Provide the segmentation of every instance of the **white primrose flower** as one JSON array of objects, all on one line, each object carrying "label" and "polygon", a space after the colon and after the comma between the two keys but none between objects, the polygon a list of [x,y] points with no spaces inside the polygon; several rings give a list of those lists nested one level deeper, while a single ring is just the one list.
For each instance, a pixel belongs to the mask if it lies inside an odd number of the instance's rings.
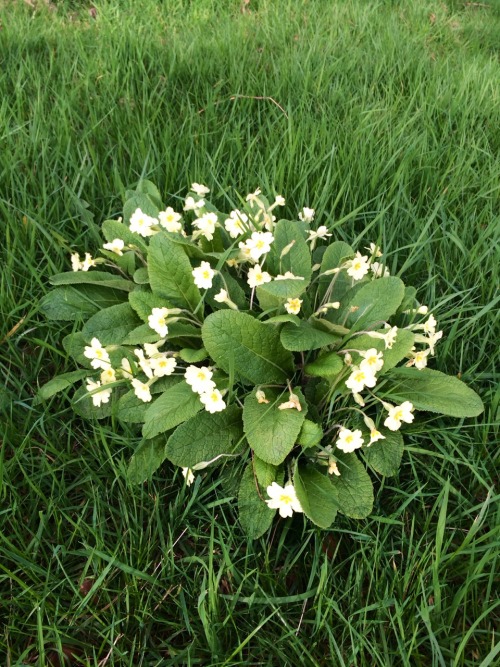
[{"label": "white primrose flower", "polygon": [[100,368],[106,370],[110,364],[110,360],[109,355],[105,348],[103,347],[98,339],[94,337],[91,341],[91,345],[84,348],[84,356],[91,360],[91,364],[92,368],[96,369]]},{"label": "white primrose flower", "polygon": [[208,289],[212,287],[212,283],[215,272],[207,261],[202,261],[199,267],[193,268],[192,274],[194,278],[194,282],[197,287],[204,289]]},{"label": "white primrose flower", "polygon": [[167,207],[166,211],[161,211],[158,216],[160,225],[168,231],[172,233],[181,232],[182,230],[181,214],[175,212],[172,207]]},{"label": "white primrose flower", "polygon": [[379,262],[374,261],[370,264],[370,268],[375,278],[388,277],[390,276],[390,271],[386,266]]},{"label": "white primrose flower", "polygon": [[251,255],[251,248],[247,246],[248,245],[244,242],[240,242],[239,241],[238,246],[240,250],[239,259],[241,261],[247,261],[255,263],[258,260],[254,260]]},{"label": "white primrose flower", "polygon": [[428,306],[424,305],[420,305],[417,309],[417,314],[422,314],[424,315],[428,313]]},{"label": "white primrose flower", "polygon": [[286,303],[284,305],[285,309],[289,314],[296,315],[300,312],[301,305],[303,300],[296,298],[288,298]]},{"label": "white primrose flower", "polygon": [[381,370],[384,364],[383,353],[374,348],[371,348],[365,351],[359,351],[359,353],[363,358],[360,364],[360,369],[365,370],[372,373],[376,373]]},{"label": "white primrose flower", "polygon": [[72,270],[75,272],[81,270],[81,266],[82,264],[78,253],[72,253],[71,256],[71,260]]},{"label": "white primrose flower", "polygon": [[280,274],[275,277],[274,280],[283,280],[288,279],[302,280],[306,279],[302,276],[298,276],[294,275],[291,271],[286,271],[285,274]]},{"label": "white primrose flower", "polygon": [[381,248],[377,245],[375,243],[371,242],[368,247],[365,248],[370,254],[371,257],[381,257],[383,253],[382,254]]},{"label": "white primrose flower", "polygon": [[206,205],[204,199],[196,200],[191,196],[187,196],[185,200],[183,210],[186,211],[197,211],[201,209]]},{"label": "white primrose flower", "polygon": [[361,280],[369,271],[370,267],[369,258],[366,256],[364,256],[358,251],[353,259],[346,262],[345,266],[347,269],[347,274],[355,280]]},{"label": "white primrose flower", "polygon": [[300,401],[297,395],[290,391],[289,400],[280,404],[278,407],[279,410],[291,409],[295,409],[300,412],[302,408]]},{"label": "white primrose flower", "polygon": [[336,444],[337,447],[346,453],[351,453],[362,446],[364,442],[361,430],[358,429],[353,431],[342,427],[339,434]]},{"label": "white primrose flower", "polygon": [[129,361],[126,357],[123,357],[121,361],[121,365],[120,370],[123,377],[130,379],[133,377],[133,373],[131,365]]},{"label": "white primrose flower", "polygon": [[254,202],[258,197],[261,193],[260,187],[259,189],[258,187],[254,193],[247,194],[246,199],[246,201],[250,202]]},{"label": "white primrose flower", "polygon": [[257,262],[261,256],[268,253],[271,248],[271,244],[274,240],[273,234],[269,232],[253,232],[250,239],[246,240],[246,246],[250,251],[250,257]]},{"label": "white primrose flower", "polygon": [[273,207],[276,206],[281,206],[279,207],[285,206],[285,198],[281,195],[276,195],[275,200]]},{"label": "white primrose flower", "polygon": [[112,383],[116,381],[116,374],[114,369],[110,367],[102,371],[100,376],[102,385]]},{"label": "white primrose flower", "polygon": [[276,220],[276,216],[267,214],[268,213],[264,213],[263,216],[263,221],[264,227],[267,231],[272,232],[274,224],[273,224]]},{"label": "white primrose flower", "polygon": [[388,411],[389,412],[388,417],[384,420],[384,425],[392,431],[397,431],[401,426],[401,422],[412,423],[414,419],[412,412],[414,408],[412,402],[406,401],[401,404],[402,405],[390,407]]},{"label": "white primrose flower", "polygon": [[376,377],[372,370],[362,369],[357,366],[352,366],[351,374],[344,384],[354,393],[360,393],[366,386],[372,388],[376,385]]},{"label": "white primrose flower", "polygon": [[384,334],[377,332],[367,332],[370,337],[379,339],[384,340],[385,348],[388,349],[392,349],[394,343],[396,339],[398,331],[398,326],[389,327],[388,331]]},{"label": "white primrose flower", "polygon": [[309,223],[313,221],[315,214],[315,209],[310,208],[306,207],[303,207],[302,211],[298,214],[299,219],[304,222],[308,222]]},{"label": "white primrose flower", "polygon": [[149,363],[155,377],[162,377],[171,375],[174,371],[176,367],[176,361],[173,357],[169,357],[164,353],[159,353],[150,359]]},{"label": "white primrose flower", "polygon": [[228,293],[225,289],[221,289],[219,293],[214,296],[214,300],[219,303],[223,303],[227,301],[228,297]]},{"label": "white primrose flower", "polygon": [[428,361],[428,357],[430,353],[430,347],[426,350],[421,350],[412,354],[412,358],[407,366],[415,365],[418,370],[424,369],[427,365]]},{"label": "white primrose flower", "polygon": [[148,357],[151,358],[159,354],[159,347],[163,346],[167,339],[163,338],[153,344],[151,343],[144,343],[143,346],[145,352]]},{"label": "white primrose flower", "polygon": [[427,336],[419,334],[415,334],[415,342],[427,344],[429,348],[429,353],[434,356],[435,350],[435,346],[437,342],[443,337],[443,331],[438,331],[431,335]]},{"label": "white primrose flower", "polygon": [[202,197],[210,192],[210,190],[207,186],[194,182],[196,183],[192,183],[191,187],[191,191],[195,192],[198,196]]},{"label": "white primrose flower", "polygon": [[151,402],[152,398],[149,385],[137,379],[132,379],[131,383],[133,387],[136,397],[145,402]]},{"label": "white primrose flower", "polygon": [[387,439],[378,430],[374,422],[371,418],[364,414],[364,422],[370,431],[370,440],[367,446],[371,446],[375,442],[382,439]]},{"label": "white primrose flower", "polygon": [[162,308],[153,308],[151,315],[148,316],[148,321],[149,327],[157,333],[163,338],[168,334],[168,326],[166,320],[170,312],[168,308],[164,307]]},{"label": "white primrose flower", "polygon": [[197,228],[200,234],[204,236],[208,240],[212,240],[216,225],[218,221],[217,215],[212,212],[208,212],[193,221],[193,226]]},{"label": "white primrose flower", "polygon": [[[108,403],[113,389],[104,389],[92,394],[91,398],[94,406],[99,407],[104,403]],[[96,382],[89,378],[86,381],[86,386],[88,393],[93,392],[101,387],[101,382],[99,381]]]},{"label": "white primrose flower", "polygon": [[184,376],[186,383],[191,386],[191,388],[195,393],[204,394],[208,393],[214,390],[216,386],[214,381],[211,379],[213,374],[211,370],[207,367],[197,367],[193,365],[189,365],[186,370]]},{"label": "white primrose flower", "polygon": [[328,232],[328,228],[324,225],[320,225],[316,231],[311,230],[307,239],[307,241],[315,241],[318,239],[325,239],[332,236],[332,234]]},{"label": "white primrose flower", "polygon": [[429,335],[434,335],[436,331],[436,328],[437,322],[432,313],[430,315],[427,321],[422,325],[424,333],[428,334]]},{"label": "white primrose flower", "polygon": [[190,486],[194,481],[195,480],[195,476],[192,469],[187,467],[182,467],[181,471],[183,476],[184,476],[186,482],[186,486]]},{"label": "white primrose flower", "polygon": [[151,366],[151,360],[145,358],[143,350],[139,349],[134,349],[134,353],[138,359],[138,364],[147,377],[150,379],[153,377],[153,372]]},{"label": "white primrose flower", "polygon": [[122,239],[117,238],[112,241],[108,243],[103,244],[103,248],[118,255],[119,256],[123,256],[123,251],[125,244]]},{"label": "white primrose flower", "polygon": [[85,272],[89,270],[91,268],[96,266],[96,260],[91,257],[90,253],[85,253],[85,258],[83,262],[81,264],[81,270]]},{"label": "white primrose flower", "polygon": [[272,278],[268,272],[262,270],[260,264],[256,264],[256,265],[248,270],[247,283],[252,288],[262,285],[266,283],[271,282]]},{"label": "white primrose flower", "polygon": [[304,512],[298,499],[293,484],[288,484],[284,487],[282,487],[274,481],[266,490],[270,499],[265,501],[270,509],[277,509],[281,517],[284,518],[291,517],[294,512]]},{"label": "white primrose flower", "polygon": [[130,231],[139,234],[144,237],[148,237],[156,234],[156,230],[152,229],[153,225],[158,224],[158,220],[146,214],[139,208],[137,208],[130,218],[129,227]]},{"label": "white primrose flower", "polygon": [[244,213],[238,210],[234,210],[229,213],[229,218],[225,220],[224,225],[226,230],[229,234],[231,238],[235,239],[242,235],[247,229],[246,223],[248,223],[248,216]]},{"label": "white primrose flower", "polygon": [[221,392],[215,388],[210,391],[202,393],[199,395],[200,401],[205,405],[205,410],[211,413],[220,412],[226,408],[226,404],[223,399]]}]

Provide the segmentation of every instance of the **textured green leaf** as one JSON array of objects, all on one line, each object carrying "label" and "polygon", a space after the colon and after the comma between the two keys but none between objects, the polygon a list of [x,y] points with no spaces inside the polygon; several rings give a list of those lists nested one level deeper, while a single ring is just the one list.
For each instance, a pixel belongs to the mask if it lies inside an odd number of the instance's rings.
[{"label": "textured green leaf", "polygon": [[351,518],[360,519],[366,518],[371,512],[373,507],[373,486],[369,476],[364,467],[355,454],[345,454],[335,448],[335,455],[338,460],[338,468],[341,474],[338,476],[333,475],[330,479],[334,492],[334,497],[340,512]]},{"label": "textured green leaf", "polygon": [[296,466],[294,474],[293,483],[297,497],[302,507],[304,514],[315,524],[322,528],[327,528],[331,526],[335,519],[337,512],[337,507],[331,482],[328,477],[311,466],[300,468]]},{"label": "textured green leaf", "polygon": [[280,336],[281,342],[285,349],[293,351],[305,351],[317,349],[338,343],[340,338],[336,335],[317,328],[310,321],[302,320],[299,326],[290,323],[283,326]]},{"label": "textured green leaf", "polygon": [[90,284],[130,292],[134,287],[133,282],[107,272],[101,271],[75,271],[56,274],[50,277],[50,283],[55,286],[66,285]]},{"label": "textured green leaf", "polygon": [[308,284],[306,280],[285,279],[280,280],[275,280],[258,287],[257,288],[257,297],[261,303],[263,295],[272,297],[280,300],[280,302],[284,302],[289,298],[295,298],[300,296],[304,292]]},{"label": "textured green leaf", "polygon": [[[342,271],[337,274],[333,274],[326,276],[322,275],[319,279],[318,284],[318,305],[324,300],[328,302],[341,301],[346,293],[351,287],[352,281],[345,271]],[[329,245],[323,255],[321,263],[320,274],[339,267],[344,261],[353,256],[354,252],[350,246],[341,241],[335,241]]]},{"label": "textured green leaf", "polygon": [[160,193],[157,187],[154,183],[147,179],[141,179],[138,183],[136,187],[136,193],[144,194],[148,196],[155,206],[159,209],[163,208],[162,198]]},{"label": "textured green leaf", "polygon": [[78,370],[55,376],[39,389],[36,398],[35,403],[47,400],[58,393],[72,386],[76,382],[89,375],[88,370]]},{"label": "textured green leaf", "polygon": [[91,360],[84,356],[84,348],[87,346],[87,342],[81,331],[76,331],[76,332],[69,334],[63,338],[62,343],[63,347],[67,354],[73,358],[79,365],[89,369],[91,368]]},{"label": "textured green leaf", "polygon": [[341,308],[337,311],[337,318],[341,323],[346,318],[346,326],[351,328],[355,326],[357,330],[387,321],[397,310],[403,299],[405,287],[403,282],[397,277],[387,277],[374,280],[357,287],[345,295],[345,299],[341,303]]},{"label": "textured green leaf", "polygon": [[304,371],[307,375],[329,378],[329,377],[338,375],[344,367],[343,359],[335,352],[329,352],[319,357],[314,361],[305,366]]},{"label": "textured green leaf", "polygon": [[165,391],[148,409],[145,414],[145,421],[143,429],[143,437],[150,438],[173,428],[192,417],[204,407],[198,396],[184,380]]},{"label": "textured green leaf", "polygon": [[48,319],[70,321],[85,319],[103,309],[123,302],[126,297],[125,292],[93,285],[81,285],[77,287],[68,285],[54,288],[44,296],[41,302],[40,309]]},{"label": "textured green leaf", "polygon": [[284,476],[283,468],[268,463],[259,458],[258,456],[254,455],[252,461],[254,474],[263,490],[267,489],[273,482],[278,480],[283,478]]},{"label": "textured green leaf", "polygon": [[229,457],[233,457],[240,454],[245,446],[242,436],[241,408],[233,405],[220,412],[212,414],[204,410],[179,426],[169,438],[166,449],[166,453],[169,460],[178,466],[201,469],[210,464],[221,464]]},{"label": "textured green leaf", "polygon": [[87,321],[82,330],[83,335],[89,344],[93,337],[97,337],[102,345],[110,345],[121,344],[130,332],[140,324],[140,320],[128,303],[122,303],[102,310],[95,314]]},{"label": "textured green leaf", "polygon": [[116,389],[114,389],[108,403],[104,403],[99,407],[94,406],[92,398],[86,387],[87,386],[81,386],[75,393],[72,398],[72,403],[74,411],[80,416],[86,419],[101,419],[109,417],[113,412],[113,407],[117,397]]},{"label": "textured green leaf", "polygon": [[208,354],[205,348],[199,348],[201,349],[182,348],[178,353],[180,358],[184,361],[189,364],[194,364],[198,363],[207,358]]},{"label": "textured green leaf", "polygon": [[[383,353],[384,365],[377,375],[381,375],[394,367],[409,354],[414,344],[414,335],[411,331],[404,329],[398,329],[396,338],[391,349],[386,349],[384,340],[371,337],[366,333],[351,339],[346,343],[346,347],[350,350],[366,350],[374,348]],[[362,360],[362,357],[353,353],[353,360],[356,365]],[[379,330],[379,333],[386,333],[388,330]]]},{"label": "textured green leaf", "polygon": [[165,298],[151,292],[137,289],[129,294],[129,302],[131,306],[142,320],[146,323],[148,322],[148,318],[151,314],[153,308],[174,307]]},{"label": "textured green leaf", "polygon": [[403,367],[394,369],[386,376],[389,381],[383,388],[384,395],[391,400],[398,403],[409,400],[417,410],[421,410],[439,413],[454,417],[475,417],[482,413],[484,408],[481,398],[475,392],[459,379],[453,376],[449,376],[441,372],[425,368],[421,370]]},{"label": "textured green leaf", "polygon": [[147,248],[144,238],[140,235],[130,231],[128,226],[123,223],[116,220],[105,220],[102,225],[102,233],[107,242],[111,242],[117,239],[123,240],[126,245],[132,245],[138,247],[144,252]]},{"label": "textured green leaf", "polygon": [[151,403],[143,401],[136,396],[133,390],[127,392],[122,396],[120,398],[117,405],[117,416],[120,421],[128,423],[143,423],[145,419],[145,414],[148,408],[151,407]]},{"label": "textured green leaf", "polygon": [[258,484],[255,478],[251,461],[245,469],[241,481],[238,494],[238,500],[239,520],[245,532],[250,539],[256,539],[260,537],[268,530],[272,523],[276,510],[269,509],[265,501],[266,495],[265,488]]},{"label": "textured green leaf", "polygon": [[[175,341],[176,344],[187,344],[190,339],[196,339],[201,337],[200,329],[189,324],[185,324],[181,322],[175,322],[168,325],[168,333],[164,338],[170,341]],[[160,340],[160,335],[156,332],[147,324],[141,324],[130,332],[122,342],[127,345],[135,345],[145,343],[154,343]]]},{"label": "textured green leaf", "polygon": [[134,272],[133,277],[135,283],[140,285],[149,284],[149,275],[146,267],[140,267]]},{"label": "textured green leaf", "polygon": [[210,315],[206,320],[202,328],[202,336],[205,347],[216,364],[226,372],[230,372],[232,365],[239,375],[254,384],[269,383],[283,383],[289,374],[293,373],[294,368],[292,355],[284,349],[280,342],[278,332],[273,328],[269,327],[250,316],[241,312],[222,310]]},{"label": "textured green leaf", "polygon": [[165,449],[165,437],[161,437],[150,440],[145,440],[140,443],[130,461],[127,472],[127,477],[132,484],[139,484],[149,479],[152,475],[160,466],[166,458]]},{"label": "textured green leaf", "polygon": [[150,283],[153,293],[163,297],[176,306],[194,311],[198,305],[201,299],[200,293],[194,282],[192,267],[186,254],[181,246],[172,242],[165,234],[161,233],[152,237],[149,248],[148,259],[148,268]]},{"label": "textured green leaf", "polygon": [[[304,225],[298,222],[285,220],[280,220],[275,226],[273,233],[275,239],[272,245],[271,250],[267,258],[267,263],[272,274],[283,274],[288,271],[292,272],[295,276],[301,276],[305,278],[302,282],[307,284],[311,276],[311,256],[310,251],[304,236]],[[290,246],[293,243],[288,252],[282,257],[280,257],[284,249]]]},{"label": "textured green leaf", "polygon": [[271,402],[267,403],[258,403],[254,391],[245,398],[243,414],[244,430],[250,446],[258,457],[268,463],[275,465],[281,464],[295,445],[307,412],[307,405],[299,389],[294,389],[294,393],[298,396],[302,406],[302,411],[291,409],[280,410],[278,406],[288,400],[289,396],[288,391],[280,393],[276,390],[266,389],[266,398]]},{"label": "textured green leaf", "polygon": [[128,225],[133,214],[138,208],[144,213],[154,218],[158,218],[159,212],[159,207],[148,194],[142,193],[137,193],[125,201],[123,211],[123,217],[124,223]]},{"label": "textured green leaf", "polygon": [[[380,428],[380,432],[385,436],[385,439],[377,441],[368,447],[363,447],[362,451],[369,466],[382,475],[391,476],[396,475],[399,469],[404,449],[403,442],[403,437],[399,431],[393,432],[387,429]],[[365,439],[369,438],[368,433]]]},{"label": "textured green leaf", "polygon": [[307,448],[315,446],[321,442],[323,435],[323,429],[316,423],[307,419],[305,419],[303,423],[299,434],[297,438],[297,441],[302,447]]},{"label": "textured green leaf", "polygon": [[292,323],[296,326],[300,326],[301,320],[298,316],[289,314],[279,315],[273,316],[267,319],[261,321],[265,324],[275,324]]}]

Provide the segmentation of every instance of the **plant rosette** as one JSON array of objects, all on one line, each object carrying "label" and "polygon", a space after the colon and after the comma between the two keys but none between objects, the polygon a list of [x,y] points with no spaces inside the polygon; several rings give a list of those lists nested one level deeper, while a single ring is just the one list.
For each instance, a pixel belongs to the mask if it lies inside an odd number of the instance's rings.
[{"label": "plant rosette", "polygon": [[187,486],[216,466],[236,466],[239,477],[238,502],[240,522],[251,539],[267,532],[277,512],[284,519],[299,511],[320,528],[330,528],[338,512],[358,520],[370,515],[373,503],[373,487],[369,471],[388,476],[397,474],[403,454],[403,432],[423,410],[459,418],[478,416],[484,408],[479,396],[457,378],[428,368],[442,334],[433,315],[416,300],[416,290],[390,274],[381,249],[374,243],[355,252],[347,243],[334,239],[327,226],[312,227],[315,211],[305,206],[295,220],[279,219],[277,212],[286,202],[278,195],[272,203],[258,190],[242,198],[238,208],[223,214],[210,203],[208,187],[194,183],[182,205],[165,207],[157,187],[143,179],[135,191],[127,191],[122,218],[103,222],[100,257],[71,253],[72,270],[51,277],[52,289],[41,304],[48,319],[74,321],[83,326],[63,339],[63,347],[82,368],[53,378],[39,390],[39,401],[82,381],[73,398],[75,411],[86,419],[116,417],[119,421],[142,426],[142,439],[131,459],[127,473],[133,482],[145,482],[166,459],[181,469]]}]

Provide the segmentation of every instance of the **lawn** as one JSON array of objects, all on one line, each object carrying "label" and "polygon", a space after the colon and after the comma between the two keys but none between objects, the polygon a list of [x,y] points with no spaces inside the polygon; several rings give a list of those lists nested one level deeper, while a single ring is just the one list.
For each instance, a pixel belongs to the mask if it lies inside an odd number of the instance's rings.
[{"label": "lawn", "polygon": [[[499,431],[498,308],[500,213],[500,1],[419,0],[117,0],[92,3],[0,0],[0,310],[0,619],[0,664],[7,667],[76,665],[129,667],[171,665],[226,665],[370,667],[486,667],[498,664],[500,512],[497,472]],[[221,208],[236,195],[256,190],[286,196],[285,217],[294,219],[304,204],[316,208],[316,221],[357,248],[377,240],[388,254],[390,271],[418,288],[419,301],[430,306],[445,334],[432,367],[460,377],[480,394],[486,407],[481,417],[459,421],[421,414],[406,432],[406,445],[400,476],[377,481],[374,515],[360,522],[340,516],[330,531],[319,531],[299,515],[288,521],[277,520],[264,538],[249,543],[237,522],[235,494],[214,473],[186,488],[179,471],[167,463],[144,485],[130,485],[125,475],[128,461],[140,439],[137,430],[110,419],[89,424],[76,416],[66,394],[39,404],[34,399],[38,388],[55,374],[74,369],[60,341],[74,326],[46,320],[39,308],[52,274],[70,269],[70,251],[97,251],[101,221],[119,215],[125,189],[143,177],[155,182],[168,202],[177,208],[191,181],[208,184]]]}]

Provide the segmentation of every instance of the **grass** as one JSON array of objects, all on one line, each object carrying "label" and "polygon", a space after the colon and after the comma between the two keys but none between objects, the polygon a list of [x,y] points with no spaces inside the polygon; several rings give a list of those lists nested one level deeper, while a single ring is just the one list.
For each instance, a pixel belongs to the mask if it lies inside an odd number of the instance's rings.
[{"label": "grass", "polygon": [[[0,618],[0,663],[9,667],[28,665],[148,666],[163,665],[297,665],[450,667],[495,665],[499,657],[498,620],[499,497],[496,473],[500,393],[498,389],[498,284],[500,108],[499,90],[500,3],[492,0],[483,3],[290,0],[230,1],[144,0],[95,3],[96,19],[85,2],[4,2],[0,3],[0,169],[1,281],[0,362],[5,385],[0,391]],[[68,251],[97,248],[99,221],[118,214],[122,192],[142,175],[152,179],[174,204],[193,180],[209,183],[221,203],[236,190],[284,193],[290,217],[305,204],[316,208],[318,224],[329,224],[337,238],[360,244],[377,239],[389,253],[391,269],[419,288],[420,301],[430,304],[445,335],[434,367],[460,376],[480,393],[487,409],[479,419],[462,422],[421,417],[409,431],[400,477],[379,482],[374,515],[362,522],[340,518],[330,531],[319,532],[299,518],[275,524],[269,536],[248,544],[235,520],[233,491],[217,477],[200,479],[188,491],[168,464],[144,486],[129,486],[123,471],[138,440],[136,432],[116,423],[88,424],[77,419],[65,397],[34,405],[36,386],[72,367],[61,347],[61,326],[44,321],[37,310],[51,274],[69,268]]]}]

